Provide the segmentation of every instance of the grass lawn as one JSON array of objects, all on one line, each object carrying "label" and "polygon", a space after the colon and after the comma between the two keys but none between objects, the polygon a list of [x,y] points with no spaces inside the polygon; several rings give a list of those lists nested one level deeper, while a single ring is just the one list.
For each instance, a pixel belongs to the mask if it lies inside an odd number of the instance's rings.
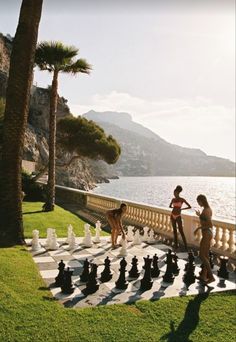
[{"label": "grass lawn", "polygon": [[114,305],[80,309],[65,308],[52,298],[41,278],[31,256],[24,247],[0,248],[0,342],[27,341],[37,342],[41,341],[54,342],[58,341],[93,342],[98,341],[113,342],[137,342],[142,341],[155,342],[160,341],[183,342],[191,341],[224,342],[235,342],[236,331],[235,326],[235,301],[232,293],[213,294],[202,296],[162,299],[154,302],[146,301],[139,301],[132,305]]},{"label": "grass lawn", "polygon": [[[38,269],[26,247],[0,248],[0,342],[40,341],[51,342],[137,342],[141,341],[154,342],[160,341],[177,342],[203,341],[210,342],[235,342],[236,331],[235,327],[236,315],[234,294],[233,292],[165,299],[153,302],[149,301],[139,301],[131,305],[110,305],[79,309],[64,308],[60,303],[53,299],[39,274]],[[84,222],[74,215],[58,207],[54,213],[40,213],[42,203],[28,203],[24,202],[24,220],[26,236],[30,238],[32,230],[36,228],[40,230],[40,236],[45,236],[47,227],[56,227],[58,236],[66,236],[67,226],[71,222],[77,235],[82,234]]]},{"label": "grass lawn", "polygon": [[[67,228],[70,223],[73,226],[75,234],[78,236],[84,236],[84,226],[85,222],[72,213],[58,206],[55,206],[55,210],[52,212],[42,212],[42,202],[23,202],[23,216],[24,226],[25,238],[32,238],[32,230],[36,229],[39,230],[39,234],[40,238],[46,237],[47,233],[47,228],[55,228],[58,237],[67,237]],[[101,235],[109,235],[102,231]],[[95,231],[92,227],[91,231],[92,233]]]}]

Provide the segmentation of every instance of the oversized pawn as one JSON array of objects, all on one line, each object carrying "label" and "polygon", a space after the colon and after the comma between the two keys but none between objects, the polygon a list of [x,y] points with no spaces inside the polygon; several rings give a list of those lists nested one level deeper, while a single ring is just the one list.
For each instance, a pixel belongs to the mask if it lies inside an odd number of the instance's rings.
[{"label": "oversized pawn", "polygon": [[154,237],[154,233],[155,234],[153,229],[151,229],[149,233],[149,236],[147,242],[149,244],[154,244],[156,241]]},{"label": "oversized pawn", "polygon": [[195,273],[194,275],[195,268],[194,255],[192,259],[191,251],[189,254],[189,262],[187,263],[187,267],[185,267],[185,273],[183,277],[183,280],[186,285],[187,289],[188,289],[190,285],[194,283],[196,278]]},{"label": "oversized pawn", "polygon": [[86,295],[95,293],[98,290],[99,286],[97,282],[97,270],[98,266],[95,264],[91,264],[91,272],[89,273],[88,282],[86,284],[86,288],[83,290],[81,291]]},{"label": "oversized pawn", "polygon": [[169,249],[167,254],[166,257],[166,262],[167,266],[166,271],[163,277],[163,281],[167,283],[172,283],[174,282],[173,267],[173,259],[172,261],[173,256],[171,250]]},{"label": "oversized pawn", "polygon": [[112,274],[110,268],[110,262],[111,264],[109,257],[106,257],[105,262],[104,260],[104,264],[105,266],[103,272],[102,270],[100,281],[104,283],[105,282],[109,281],[112,277]]},{"label": "oversized pawn", "polygon": [[176,277],[179,273],[180,269],[178,266],[178,255],[177,257],[176,253],[172,253],[173,263],[173,273]]},{"label": "oversized pawn", "polygon": [[32,234],[33,236],[31,244],[32,248],[32,251],[36,251],[40,250],[41,246],[39,242],[39,231],[37,230],[33,230]]},{"label": "oversized pawn", "polygon": [[74,292],[74,287],[72,283],[72,279],[73,269],[70,269],[68,266],[67,268],[64,272],[63,283],[62,281],[61,289],[63,294],[70,294]]},{"label": "oversized pawn", "polygon": [[228,260],[229,258],[225,256],[221,256],[220,259],[220,267],[217,273],[219,278],[228,279],[229,277],[229,272],[227,270],[227,266]]},{"label": "oversized pawn", "polygon": [[94,239],[93,240],[94,243],[100,243],[101,241],[100,237],[101,227],[101,222],[98,220],[96,223],[95,228],[96,234]]},{"label": "oversized pawn", "polygon": [[151,269],[151,276],[154,278],[159,277],[160,273],[160,271],[158,265],[158,257],[156,253],[153,257],[153,267]]},{"label": "oversized pawn", "polygon": [[127,236],[127,241],[129,242],[133,241],[134,236],[133,232],[133,228],[135,227],[129,225],[127,228],[128,231],[127,234],[126,238]]},{"label": "oversized pawn", "polygon": [[57,250],[59,247],[59,245],[57,241],[57,237],[55,229],[52,230],[51,242],[49,246],[49,249],[52,250]]},{"label": "oversized pawn", "polygon": [[58,266],[59,273],[58,274],[56,278],[55,279],[55,283],[54,283],[56,287],[61,287],[63,283],[64,275],[65,264],[62,259]]},{"label": "oversized pawn", "polygon": [[139,229],[137,229],[134,235],[134,239],[132,244],[135,245],[141,245],[141,242]]},{"label": "oversized pawn", "polygon": [[195,258],[193,252],[194,251],[189,251],[188,254],[188,261],[185,265],[184,271],[188,271],[187,270],[189,264],[193,264],[195,267]]},{"label": "oversized pawn", "polygon": [[120,252],[118,256],[123,257],[127,256],[128,252],[127,254],[127,242],[125,238],[122,238],[121,241],[121,247],[122,245]]},{"label": "oversized pawn", "polygon": [[83,271],[81,275],[80,276],[80,281],[82,282],[86,282],[88,281],[89,273],[89,263],[87,258],[86,258],[83,265]]},{"label": "oversized pawn", "polygon": [[126,269],[127,263],[124,257],[120,262],[120,270],[119,268],[120,274],[118,280],[115,282],[116,286],[117,289],[121,289],[122,290],[127,289],[128,285],[128,283],[125,278]]},{"label": "oversized pawn", "polygon": [[52,232],[55,230],[52,228],[47,228],[47,236],[46,240],[45,247],[49,248],[50,244],[51,246]]},{"label": "oversized pawn", "polygon": [[84,227],[84,231],[85,235],[82,243],[85,247],[92,247],[92,241],[90,229],[90,225],[89,224],[85,224]]},{"label": "oversized pawn", "polygon": [[72,230],[70,237],[69,246],[69,250],[72,250],[76,248],[76,241],[75,237],[76,237],[74,232]]},{"label": "oversized pawn", "polygon": [[73,228],[71,224],[69,224],[67,228],[67,236],[66,243],[70,244],[71,237],[72,231],[73,233]]},{"label": "oversized pawn", "polygon": [[149,236],[148,235],[149,227],[145,226],[143,229],[144,235],[143,233],[142,240],[144,242],[148,241]]},{"label": "oversized pawn", "polygon": [[132,259],[132,263],[131,261],[132,266],[129,272],[129,277],[132,278],[138,278],[140,273],[139,271],[138,273],[138,267],[137,269],[138,262],[138,260],[135,255]]},{"label": "oversized pawn", "polygon": [[148,257],[150,256],[148,254],[147,258],[143,258],[145,263],[144,270],[144,275],[142,280],[141,281],[140,289],[141,291],[145,291],[151,289],[153,284],[153,281],[151,277],[151,268],[152,258]]}]

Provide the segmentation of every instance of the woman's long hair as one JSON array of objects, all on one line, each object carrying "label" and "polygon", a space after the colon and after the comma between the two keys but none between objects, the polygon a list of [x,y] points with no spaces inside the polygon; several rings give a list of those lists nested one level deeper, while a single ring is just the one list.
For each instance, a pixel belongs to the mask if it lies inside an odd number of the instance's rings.
[{"label": "woman's long hair", "polygon": [[197,201],[202,203],[205,208],[209,208],[210,207],[208,202],[206,196],[202,194],[201,194],[197,196]]}]

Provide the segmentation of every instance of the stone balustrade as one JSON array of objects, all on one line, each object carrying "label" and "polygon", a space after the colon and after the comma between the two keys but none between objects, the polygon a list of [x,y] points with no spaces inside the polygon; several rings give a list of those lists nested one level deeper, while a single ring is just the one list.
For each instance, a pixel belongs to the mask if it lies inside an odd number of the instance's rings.
[{"label": "stone balustrade", "polygon": [[[173,233],[170,220],[171,210],[141,203],[124,200],[128,207],[124,218],[127,223],[134,226],[142,227],[147,226],[152,229],[160,236],[165,239],[173,239]],[[122,200],[112,197],[95,194],[88,192],[70,188],[60,186],[56,186],[56,194],[61,198],[70,200],[75,204],[82,205],[95,212],[103,214],[110,209],[119,207]],[[214,237],[212,241],[212,251],[218,254],[224,255],[236,260],[236,246],[235,225],[233,221],[223,220],[222,221],[213,219]],[[199,225],[199,221],[198,217],[192,214],[182,214],[185,235],[189,246],[194,246],[198,247],[201,239],[201,231],[198,231],[197,236],[194,235],[194,231]]]}]

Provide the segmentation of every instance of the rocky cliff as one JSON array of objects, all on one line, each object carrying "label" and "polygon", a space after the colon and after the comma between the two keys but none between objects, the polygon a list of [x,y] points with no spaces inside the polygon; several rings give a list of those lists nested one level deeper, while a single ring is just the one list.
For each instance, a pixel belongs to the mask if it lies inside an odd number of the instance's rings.
[{"label": "rocky cliff", "polygon": [[[31,91],[30,107],[28,120],[28,124],[25,135],[25,141],[23,155],[23,159],[36,162],[36,169],[40,170],[43,166],[47,164],[48,158],[48,139],[49,129],[48,125],[49,121],[49,89],[40,88],[33,85]],[[88,190],[94,187],[96,182],[96,178],[92,173],[90,165],[88,160],[84,159],[85,160],[76,160],[68,167],[57,167],[56,172],[56,180],[57,184],[68,186],[85,190]],[[12,44],[12,38],[9,36],[4,36],[0,33],[0,97],[5,97],[9,66],[10,56]],[[70,111],[67,105],[67,100],[62,97],[58,97],[58,105],[57,116],[58,120],[63,117],[70,115]],[[60,154],[60,163],[64,163],[65,154]]]}]

